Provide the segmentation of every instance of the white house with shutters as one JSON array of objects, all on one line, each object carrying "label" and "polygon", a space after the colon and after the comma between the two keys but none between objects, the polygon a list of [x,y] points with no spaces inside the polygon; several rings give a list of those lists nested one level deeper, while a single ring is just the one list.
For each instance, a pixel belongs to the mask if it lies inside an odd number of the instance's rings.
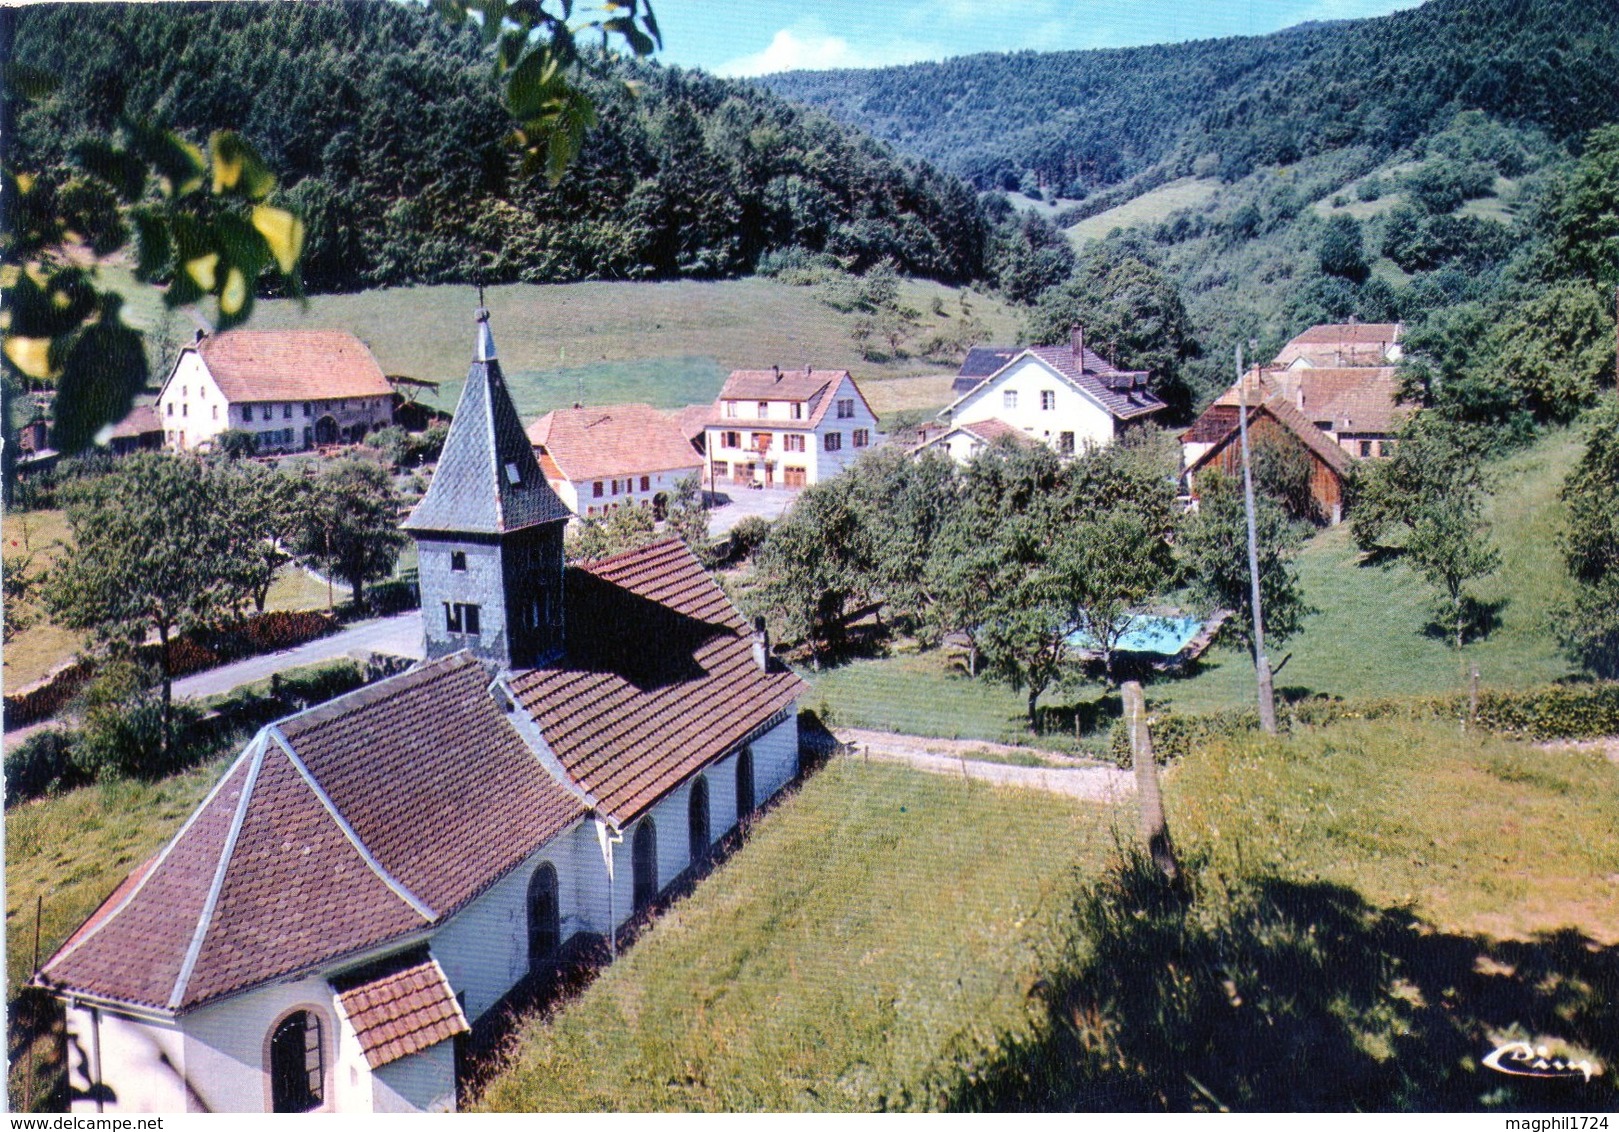
[{"label": "white house with shutters", "polygon": [[244,430],[254,437],[257,450],[266,453],[301,451],[320,445],[358,442],[370,431],[391,424],[395,393],[368,347],[350,332],[333,330],[287,331],[235,330],[213,335],[202,335],[181,350],[158,396],[157,407],[166,447],[179,452],[207,447],[225,430]]},{"label": "white house with shutters", "polygon": [[832,477],[885,438],[878,430],[878,420],[851,375],[842,369],[817,371],[807,366],[801,370],[741,370],[732,372],[723,386],[704,431],[704,450],[707,463],[706,481],[711,490],[722,490],[726,484],[797,489]]},{"label": "white house with shutters", "polygon": [[165,847],[133,870],[41,968],[33,980],[65,1006],[68,1091],[74,1114],[168,1112],[394,1112],[454,1110],[457,1102],[457,1043],[517,996],[544,996],[570,961],[605,949],[625,922],[652,913],[671,886],[706,867],[716,842],[744,824],[798,772],[797,703],[804,689],[680,540],[667,540],[592,563],[564,564],[561,531],[570,514],[546,482],[505,387],[482,310],[477,351],[432,484],[404,526],[418,544],[427,660],[408,671],[263,727]]},{"label": "white house with shutters", "polygon": [[[940,415],[953,434],[964,426],[983,426],[977,432],[1012,433],[1047,444],[1063,456],[1109,444],[1126,428],[1162,410],[1166,404],[1149,390],[1147,372],[1121,370],[1085,346],[1082,329],[1075,327],[1068,344],[1020,349],[982,348],[972,351],[956,384],[960,397]],[[946,447],[955,455],[973,449],[958,433]],[[974,367],[990,371],[979,376]],[[977,365],[985,357],[989,365]]]}]

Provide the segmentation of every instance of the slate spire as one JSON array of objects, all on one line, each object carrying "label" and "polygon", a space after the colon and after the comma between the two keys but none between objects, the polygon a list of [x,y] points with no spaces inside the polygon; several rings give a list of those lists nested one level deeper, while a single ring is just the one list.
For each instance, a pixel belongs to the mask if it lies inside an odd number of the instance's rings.
[{"label": "slate spire", "polygon": [[571,514],[545,480],[503,380],[486,309],[478,308],[474,357],[430,488],[402,527],[416,540],[427,658],[432,659],[465,650],[504,669],[534,668],[561,654],[563,642],[563,527]]},{"label": "slate spire", "polygon": [[405,530],[499,535],[542,523],[566,520],[571,514],[544,479],[507,388],[495,349],[487,309],[478,308],[474,357],[430,488],[403,525]]}]

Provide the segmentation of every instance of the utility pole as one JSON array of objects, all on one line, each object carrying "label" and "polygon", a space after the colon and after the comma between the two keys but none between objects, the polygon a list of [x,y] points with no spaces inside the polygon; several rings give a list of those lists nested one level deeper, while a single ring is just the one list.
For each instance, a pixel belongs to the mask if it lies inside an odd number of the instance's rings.
[{"label": "utility pole", "polygon": [[1275,735],[1277,730],[1272,672],[1264,644],[1261,591],[1258,559],[1255,499],[1252,478],[1242,348],[1240,344],[1236,348],[1236,362],[1238,381],[1239,424],[1247,534],[1247,546],[1253,613],[1254,653],[1258,692],[1258,706],[1261,726],[1265,733]]}]

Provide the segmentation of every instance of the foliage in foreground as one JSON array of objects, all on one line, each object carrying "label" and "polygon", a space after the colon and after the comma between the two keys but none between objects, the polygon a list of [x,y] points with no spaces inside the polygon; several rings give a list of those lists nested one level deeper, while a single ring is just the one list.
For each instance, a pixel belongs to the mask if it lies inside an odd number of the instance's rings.
[{"label": "foliage in foreground", "polygon": [[1207,1111],[1318,1111],[1608,1108],[1616,1097],[1612,1080],[1548,1081],[1500,1076],[1478,1062],[1508,1037],[1545,1044],[1561,1055],[1610,1066],[1619,1050],[1619,959],[1571,930],[1538,936],[1531,942],[1491,941],[1435,931],[1405,908],[1379,908],[1347,886],[1261,874],[1228,878],[1205,870],[1193,874],[1190,894],[1171,888],[1143,855],[1131,852],[1077,897],[1067,947],[1039,991],[1048,1018],[1037,1038],[1006,1040],[997,1059],[964,1075],[951,1101],[964,1108]]}]

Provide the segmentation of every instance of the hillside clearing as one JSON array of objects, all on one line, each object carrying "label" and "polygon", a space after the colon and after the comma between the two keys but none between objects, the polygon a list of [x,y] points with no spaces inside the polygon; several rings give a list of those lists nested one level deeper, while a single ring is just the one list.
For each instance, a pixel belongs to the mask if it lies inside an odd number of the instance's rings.
[{"label": "hillside clearing", "polygon": [[[856,316],[838,312],[819,300],[816,287],[794,287],[759,277],[715,282],[600,282],[549,286],[517,284],[489,287],[485,293],[505,374],[520,412],[527,418],[578,400],[600,404],[634,399],[669,408],[712,400],[730,369],[773,366],[850,370],[863,384],[954,369],[916,356],[883,363],[863,361],[849,334]],[[416,286],[310,298],[306,306],[287,299],[260,302],[251,324],[253,329],[334,328],[350,330],[368,343],[385,372],[444,383],[426,402],[452,411],[470,358],[474,289],[456,286]],[[962,298],[996,341],[1016,341],[1020,315],[997,299],[921,280],[906,280],[901,288],[904,301],[921,313],[922,328],[913,335],[911,348],[962,317]]]},{"label": "hillside clearing", "polygon": [[1034,792],[1007,791],[892,767],[837,761],[809,780],[795,797],[762,820],[746,847],[657,922],[619,962],[550,1021],[526,1026],[513,1062],[485,1092],[479,1107],[492,1110],[853,1110],[932,1107],[954,1058],[992,1046],[999,1034],[1023,1028],[1037,959],[1070,897],[1074,869],[1095,870],[1112,842],[1105,811]]},{"label": "hillside clearing", "polygon": [[1176,211],[1199,207],[1213,198],[1223,185],[1219,179],[1186,177],[1168,183],[1103,212],[1074,224],[1064,231],[1077,250],[1089,241],[1102,238],[1115,228],[1137,228],[1159,223]]}]

